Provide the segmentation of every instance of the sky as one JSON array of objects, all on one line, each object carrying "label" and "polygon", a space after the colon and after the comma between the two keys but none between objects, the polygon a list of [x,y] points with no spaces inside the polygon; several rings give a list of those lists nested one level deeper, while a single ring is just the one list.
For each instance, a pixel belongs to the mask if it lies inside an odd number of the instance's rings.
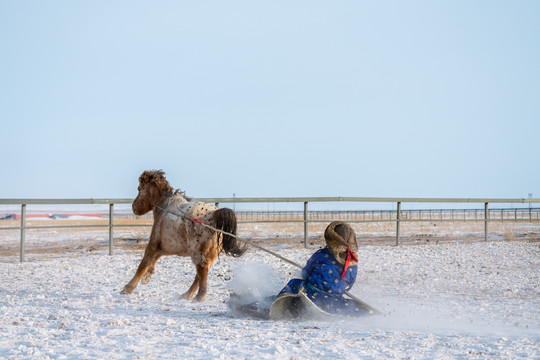
[{"label": "sky", "polygon": [[171,185],[194,197],[309,197],[329,196],[368,197],[468,197],[513,198],[540,197],[540,173],[538,137],[540,126],[540,1],[385,1],[106,1],[0,1],[0,150],[3,155],[0,170],[0,198],[128,198],[137,196],[137,177],[145,170],[163,168]]}]

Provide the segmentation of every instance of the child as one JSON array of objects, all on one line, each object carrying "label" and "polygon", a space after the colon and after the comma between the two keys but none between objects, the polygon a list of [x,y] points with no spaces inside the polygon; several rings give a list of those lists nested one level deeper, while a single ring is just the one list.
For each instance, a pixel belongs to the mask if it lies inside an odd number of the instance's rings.
[{"label": "child", "polygon": [[357,272],[357,252],[358,248],[354,231],[348,224],[338,221],[334,221],[326,229],[324,235],[326,247],[315,252],[302,270],[302,279],[291,279],[277,296],[271,296],[249,304],[243,303],[241,296],[232,294],[228,304],[234,311],[250,316],[263,319],[308,318],[316,318],[330,315],[353,316],[363,315],[370,312],[365,306],[351,299],[344,298],[344,293],[352,287],[355,281]]},{"label": "child", "polygon": [[334,221],[326,229],[324,235],[326,246],[313,254],[302,271],[302,279],[292,279],[281,291],[271,305],[270,314],[271,319],[295,318],[305,316],[309,317],[314,316],[335,314],[349,317],[363,315],[369,312],[362,305],[352,300],[344,298],[344,293],[352,287],[355,281],[357,273],[357,253],[358,249],[355,232],[348,224],[338,221]]}]

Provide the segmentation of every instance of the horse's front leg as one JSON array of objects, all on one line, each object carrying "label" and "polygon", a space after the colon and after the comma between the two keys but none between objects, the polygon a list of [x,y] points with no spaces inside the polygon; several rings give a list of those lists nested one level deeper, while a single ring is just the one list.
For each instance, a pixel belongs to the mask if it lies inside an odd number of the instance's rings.
[{"label": "horse's front leg", "polygon": [[155,272],[155,265],[162,255],[160,254],[156,254],[153,260],[145,274],[142,276],[141,281],[144,284],[148,284],[150,281],[152,276]]},{"label": "horse's front leg", "polygon": [[124,286],[123,291],[122,289],[121,294],[131,294],[136,287],[143,276],[148,270],[151,264],[155,264],[155,258],[157,254],[157,247],[149,244],[146,249],[142,260],[138,267],[138,268],[135,274],[128,284]]}]

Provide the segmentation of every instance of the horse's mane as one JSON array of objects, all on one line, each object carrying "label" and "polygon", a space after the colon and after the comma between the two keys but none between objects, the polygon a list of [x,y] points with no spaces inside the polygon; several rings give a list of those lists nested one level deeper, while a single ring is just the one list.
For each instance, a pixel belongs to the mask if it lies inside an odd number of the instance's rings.
[{"label": "horse's mane", "polygon": [[175,189],[174,195],[179,195],[185,199],[186,201],[191,202],[192,200],[192,198],[186,195],[185,191],[180,191],[182,190],[178,189],[176,191]]},{"label": "horse's mane", "polygon": [[162,170],[149,170],[143,172],[139,178],[140,185],[145,185],[153,182],[158,189],[159,189],[161,194],[171,196],[175,195],[179,195],[188,201],[188,202],[192,200],[192,198],[187,196],[185,192],[178,189],[173,192],[173,189],[165,177],[165,172]]}]

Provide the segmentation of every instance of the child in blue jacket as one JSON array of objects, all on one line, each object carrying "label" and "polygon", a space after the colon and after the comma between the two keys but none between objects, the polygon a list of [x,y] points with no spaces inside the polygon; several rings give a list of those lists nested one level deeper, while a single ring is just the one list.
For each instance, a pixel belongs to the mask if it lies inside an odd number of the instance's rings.
[{"label": "child in blue jacket", "polygon": [[334,221],[326,229],[324,235],[326,246],[313,254],[302,271],[302,279],[291,279],[278,295],[272,304],[270,311],[270,318],[274,319],[293,318],[304,316],[311,316],[336,314],[349,317],[363,315],[368,311],[356,302],[343,296],[346,291],[352,288],[357,274],[357,253],[358,249],[355,232],[348,224],[338,221]]}]

